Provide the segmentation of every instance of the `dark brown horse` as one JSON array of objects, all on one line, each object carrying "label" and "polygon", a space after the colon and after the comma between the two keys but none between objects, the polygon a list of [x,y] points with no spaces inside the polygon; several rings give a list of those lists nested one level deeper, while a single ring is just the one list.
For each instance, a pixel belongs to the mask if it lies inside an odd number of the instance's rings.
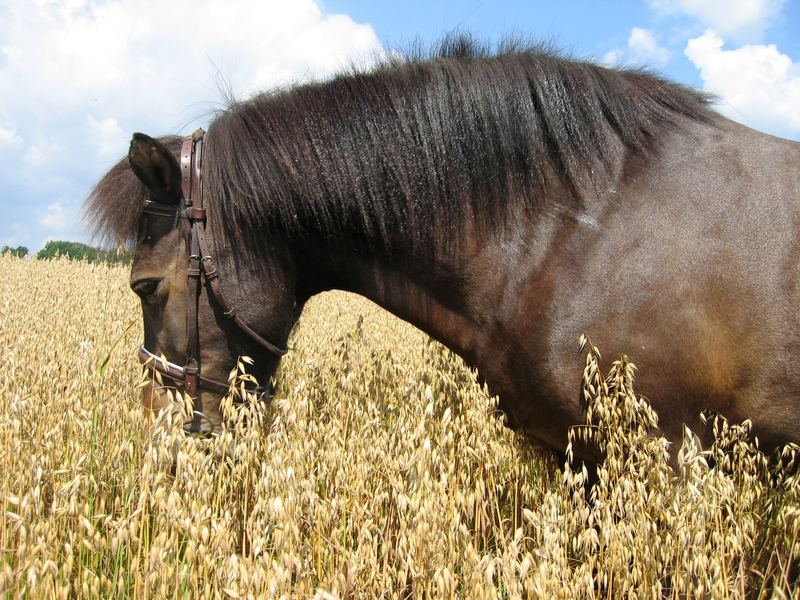
[{"label": "dark brown horse", "polygon": [[[477,369],[501,402],[510,424],[548,446],[563,450],[568,427],[583,422],[577,339],[584,332],[611,358],[626,352],[639,367],[638,390],[652,401],[668,439],[680,440],[683,423],[700,432],[699,412],[711,408],[734,420],[750,418],[764,447],[800,440],[800,310],[800,145],[754,131],[715,114],[704,95],[638,71],[613,69],[563,59],[540,49],[508,45],[494,54],[463,38],[449,40],[429,58],[395,59],[371,71],[258,96],[231,106],[211,122],[200,169],[206,213],[195,215],[208,232],[207,250],[217,267],[225,301],[202,278],[196,301],[187,282],[189,214],[176,212],[188,192],[181,192],[180,139],[134,135],[128,160],[120,162],[99,183],[88,201],[88,214],[96,229],[113,238],[137,241],[130,285],[143,301],[145,347],[180,365],[187,363],[187,307],[196,302],[197,360],[203,377],[223,381],[239,354],[254,357],[257,378],[267,382],[280,358],[222,315],[228,304],[238,306],[238,316],[262,338],[282,347],[309,296],[334,288],[360,293],[444,343]],[[219,390],[199,391],[203,412],[218,425]],[[159,393],[145,390],[145,405],[159,407]]]}]

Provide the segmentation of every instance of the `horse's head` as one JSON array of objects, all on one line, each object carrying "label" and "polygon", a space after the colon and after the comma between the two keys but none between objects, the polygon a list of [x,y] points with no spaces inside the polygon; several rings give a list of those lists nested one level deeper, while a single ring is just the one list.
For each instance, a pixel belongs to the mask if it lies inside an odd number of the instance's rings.
[{"label": "horse's head", "polygon": [[[218,429],[221,423],[220,402],[227,388],[228,377],[240,356],[248,356],[254,360],[252,372],[263,386],[268,389],[290,330],[298,315],[295,299],[295,272],[286,244],[278,239],[269,240],[270,258],[256,265],[252,261],[238,260],[230,235],[221,235],[221,211],[216,211],[211,198],[204,206],[200,182],[201,136],[188,138],[171,149],[159,141],[143,134],[134,134],[128,157],[130,168],[147,191],[139,218],[130,281],[131,288],[140,297],[144,322],[144,343],[139,357],[161,373],[166,386],[174,386],[196,398],[193,430],[206,432]],[[146,411],[159,411],[169,399],[164,388],[152,383],[144,387],[143,400]]]}]

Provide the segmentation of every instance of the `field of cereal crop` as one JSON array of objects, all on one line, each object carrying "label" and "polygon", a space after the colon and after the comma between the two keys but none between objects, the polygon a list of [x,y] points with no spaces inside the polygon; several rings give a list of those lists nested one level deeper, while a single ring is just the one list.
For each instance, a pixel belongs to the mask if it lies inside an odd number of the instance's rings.
[{"label": "field of cereal crop", "polygon": [[608,455],[590,497],[583,493],[581,470],[566,471],[503,426],[494,401],[457,358],[419,332],[363,299],[340,293],[325,294],[310,301],[279,372],[277,396],[270,406],[255,401],[228,408],[228,430],[209,440],[185,439],[178,419],[147,423],[138,404],[137,386],[143,376],[133,355],[141,336],[140,313],[124,268],[65,261],[24,260],[1,256],[0,267],[0,596],[40,598],[279,598],[800,598],[800,484],[790,470],[769,468],[739,427],[721,425],[718,445],[702,453],[689,443],[680,448],[677,472],[668,467],[660,439],[647,435],[650,409],[631,394],[631,365],[616,362],[606,383],[590,346],[584,380],[599,392],[591,399],[593,427],[580,432],[603,441]]}]

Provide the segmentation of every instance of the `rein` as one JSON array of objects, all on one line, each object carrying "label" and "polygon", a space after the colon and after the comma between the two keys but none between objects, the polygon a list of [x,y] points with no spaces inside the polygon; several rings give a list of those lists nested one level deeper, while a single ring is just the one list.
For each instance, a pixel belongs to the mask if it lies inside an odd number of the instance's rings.
[{"label": "rein", "polygon": [[[185,365],[181,366],[158,356],[142,345],[138,352],[138,360],[153,372],[157,372],[176,382],[182,383],[187,394],[196,399],[199,388],[222,394],[229,392],[229,384],[201,376],[198,315],[202,279],[208,292],[218,303],[225,317],[230,319],[247,335],[261,346],[275,355],[282,356],[287,353],[287,349],[276,346],[251,329],[238,315],[236,310],[227,299],[222,288],[218,270],[209,251],[205,235],[207,213],[203,201],[201,168],[205,130],[199,129],[184,139],[181,150],[182,202],[174,205],[145,200],[143,212],[151,215],[174,218],[176,227],[186,220],[184,239],[189,257],[187,272],[188,279]],[[261,394],[265,389],[258,387],[254,391]]]}]

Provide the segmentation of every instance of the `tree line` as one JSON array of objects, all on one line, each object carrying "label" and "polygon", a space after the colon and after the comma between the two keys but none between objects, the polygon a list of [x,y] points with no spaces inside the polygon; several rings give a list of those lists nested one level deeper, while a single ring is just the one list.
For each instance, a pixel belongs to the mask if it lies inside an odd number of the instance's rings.
[{"label": "tree line", "polygon": [[[46,243],[44,247],[36,253],[35,258],[42,260],[47,260],[59,257],[64,257],[75,260],[84,260],[91,263],[100,262],[119,264],[130,264],[132,257],[131,253],[127,250],[120,248],[110,251],[77,242],[54,240]],[[0,250],[0,254],[9,254],[14,257],[23,258],[30,254],[29,248],[22,246],[13,247],[4,246]]]}]

